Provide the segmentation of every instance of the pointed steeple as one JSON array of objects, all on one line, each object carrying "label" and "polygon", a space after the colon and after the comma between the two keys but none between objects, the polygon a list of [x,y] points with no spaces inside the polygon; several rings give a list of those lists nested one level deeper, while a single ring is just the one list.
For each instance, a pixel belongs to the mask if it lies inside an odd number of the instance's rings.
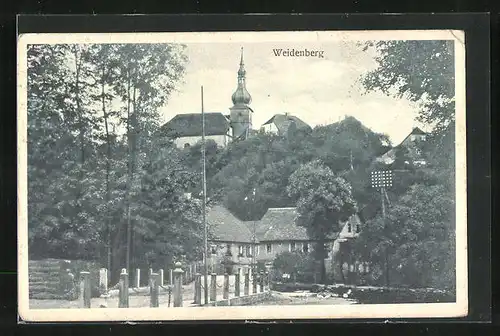
[{"label": "pointed steeple", "polygon": [[248,105],[251,101],[251,97],[249,93],[246,88],[246,71],[244,67],[243,54],[243,46],[241,49],[241,53],[240,66],[238,72],[238,83],[236,91],[232,94],[232,100],[234,105]]},{"label": "pointed steeple", "polygon": [[245,79],[244,78],[246,74],[246,71],[244,67],[243,54],[243,47],[241,48],[241,52],[240,67],[238,72],[238,76],[239,80],[241,78]]}]

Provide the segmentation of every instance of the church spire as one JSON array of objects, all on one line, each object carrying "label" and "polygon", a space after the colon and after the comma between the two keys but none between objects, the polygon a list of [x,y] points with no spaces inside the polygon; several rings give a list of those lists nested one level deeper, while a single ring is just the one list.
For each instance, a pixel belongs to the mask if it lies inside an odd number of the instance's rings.
[{"label": "church spire", "polygon": [[248,105],[251,101],[251,97],[246,88],[246,71],[244,66],[243,55],[243,46],[241,49],[241,53],[240,66],[238,72],[238,83],[236,91],[232,94],[232,100],[234,105]]}]

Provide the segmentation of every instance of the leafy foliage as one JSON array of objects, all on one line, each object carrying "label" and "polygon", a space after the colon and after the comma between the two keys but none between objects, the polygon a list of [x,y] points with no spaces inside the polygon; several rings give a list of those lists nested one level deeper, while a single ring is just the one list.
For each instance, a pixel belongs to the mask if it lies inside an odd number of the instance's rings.
[{"label": "leafy foliage", "polygon": [[341,230],[340,223],[345,221],[356,212],[357,208],[356,202],[352,196],[351,187],[344,178],[336,176],[331,169],[322,164],[320,161],[316,160],[301,166],[298,170],[294,172],[290,178],[287,190],[290,196],[297,199],[298,225],[304,226],[307,230],[308,236],[316,242],[314,249],[315,259],[321,262],[321,282],[326,281],[326,274],[324,260],[327,256],[327,251],[325,246],[326,239]]},{"label": "leafy foliage", "polygon": [[314,265],[314,261],[311,255],[297,252],[283,252],[278,254],[273,261],[273,269],[275,273],[279,280],[281,280],[284,273],[290,275],[290,280],[300,282],[308,282],[312,281],[314,272],[315,272]]},{"label": "leafy foliage", "polygon": [[[166,44],[81,44],[77,45],[29,45],[28,52],[28,197],[29,253],[38,257],[62,257],[70,259],[100,260],[102,264],[113,264],[115,269],[123,267],[127,233],[140,236],[151,227],[138,222],[139,217],[157,221],[157,226],[164,225],[169,218],[176,216],[167,209],[162,209],[162,215],[169,214],[160,220],[147,215],[147,207],[139,199],[144,176],[152,172],[148,162],[159,162],[153,144],[160,121],[159,108],[164,105],[177,82],[182,78],[186,61],[182,46]],[[160,251],[171,255],[185,252],[182,247],[191,236],[187,229],[178,231],[178,235],[188,235]],[[137,239],[136,253],[143,249],[141,239]],[[148,202],[149,207],[161,204],[159,200]],[[151,193],[160,198],[169,191]],[[186,207],[179,207],[174,211],[183,211]]]}]

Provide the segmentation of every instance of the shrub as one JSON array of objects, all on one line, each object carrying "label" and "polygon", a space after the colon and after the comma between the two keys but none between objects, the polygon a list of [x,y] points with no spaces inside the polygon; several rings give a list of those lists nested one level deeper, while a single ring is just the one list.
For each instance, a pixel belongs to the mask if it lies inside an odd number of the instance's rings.
[{"label": "shrub", "polygon": [[310,255],[298,252],[282,252],[276,256],[273,262],[273,267],[275,271],[275,275],[278,279],[276,280],[281,280],[283,274],[289,274],[290,278],[289,281],[307,282],[308,283],[313,282],[314,276],[314,259]]}]

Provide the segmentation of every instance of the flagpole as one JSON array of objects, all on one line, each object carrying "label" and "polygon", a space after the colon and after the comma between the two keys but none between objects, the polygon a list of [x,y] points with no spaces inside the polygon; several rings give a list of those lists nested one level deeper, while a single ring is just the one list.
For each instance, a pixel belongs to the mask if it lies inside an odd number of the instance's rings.
[{"label": "flagpole", "polygon": [[204,300],[205,304],[209,304],[208,297],[208,233],[206,219],[206,175],[205,142],[205,115],[204,111],[203,90],[203,86],[201,86],[201,101],[202,123],[202,155],[203,171],[202,175],[203,179],[203,196],[202,207],[203,217],[204,239]]}]

